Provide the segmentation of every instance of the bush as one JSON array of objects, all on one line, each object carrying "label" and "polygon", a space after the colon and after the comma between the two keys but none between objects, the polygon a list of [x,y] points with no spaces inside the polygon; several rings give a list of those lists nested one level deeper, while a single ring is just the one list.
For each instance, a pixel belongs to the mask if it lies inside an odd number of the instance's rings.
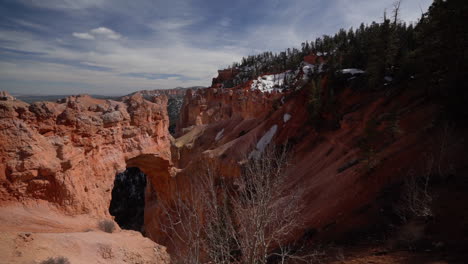
[{"label": "bush", "polygon": [[66,257],[60,256],[58,257],[51,257],[46,260],[45,260],[39,263],[41,264],[70,264],[70,262]]},{"label": "bush", "polygon": [[101,220],[98,225],[99,229],[100,229],[105,232],[109,233],[113,233],[113,232],[115,229],[115,225],[114,221],[110,220]]}]

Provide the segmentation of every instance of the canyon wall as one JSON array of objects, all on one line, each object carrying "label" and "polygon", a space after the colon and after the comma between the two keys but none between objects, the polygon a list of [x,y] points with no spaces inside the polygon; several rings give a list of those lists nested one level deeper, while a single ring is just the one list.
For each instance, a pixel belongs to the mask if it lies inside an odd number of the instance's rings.
[{"label": "canyon wall", "polygon": [[[209,88],[187,93],[177,128],[179,135],[173,147],[173,160],[182,170],[178,176],[187,175],[194,177],[199,163],[205,163],[209,160],[217,163],[225,177],[238,177],[240,170],[238,164],[253,152],[262,150],[269,139],[276,144],[289,144],[291,152],[291,166],[287,169],[288,184],[284,187],[286,192],[302,193],[303,208],[302,214],[304,225],[298,228],[290,241],[303,239],[330,239],[334,237],[342,237],[345,233],[368,229],[376,223],[385,223],[390,215],[394,214],[391,201],[398,198],[398,193],[389,193],[388,188],[398,186],[405,178],[426,173],[435,173],[436,166],[460,170],[464,168],[462,140],[462,132],[454,130],[448,134],[446,128],[451,126],[441,119],[441,108],[429,99],[424,87],[411,89],[395,88],[381,91],[356,89],[345,84],[332,90],[324,83],[321,100],[328,100],[318,119],[312,118],[310,86],[306,85],[303,89],[283,92],[264,93],[250,90],[248,83],[241,87],[227,89]],[[443,150],[444,141],[451,141],[451,150]],[[218,78],[214,78],[213,87],[217,87]],[[437,159],[437,165],[432,163]]]},{"label": "canyon wall", "polygon": [[221,121],[239,118],[244,119],[253,119],[264,116],[268,113],[272,111],[274,101],[282,96],[278,93],[263,93],[257,90],[251,90],[246,87],[239,87],[235,88],[210,88],[194,90],[190,90],[186,93],[178,122],[177,130],[177,135],[182,135],[184,129],[194,126],[216,123]]}]

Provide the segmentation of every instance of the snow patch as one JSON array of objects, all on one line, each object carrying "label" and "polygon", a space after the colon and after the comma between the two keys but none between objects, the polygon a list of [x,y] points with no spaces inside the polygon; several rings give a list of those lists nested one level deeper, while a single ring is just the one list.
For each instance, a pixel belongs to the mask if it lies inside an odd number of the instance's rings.
[{"label": "snow patch", "polygon": [[289,77],[291,74],[290,70],[279,74],[267,75],[266,75],[258,77],[257,80],[254,80],[251,86],[251,89],[255,90],[259,90],[263,92],[272,92],[276,90],[278,91],[282,91],[283,89],[284,79]]},{"label": "snow patch", "polygon": [[343,69],[342,68],[341,73],[346,74],[353,74],[351,75],[359,74],[363,74],[366,72],[360,69],[351,68],[349,69]]},{"label": "snow patch", "polygon": [[266,147],[271,141],[273,137],[276,133],[278,127],[277,125],[273,125],[264,135],[258,142],[256,146],[256,149],[251,152],[249,156],[249,158],[258,158],[263,151],[264,151]]},{"label": "snow patch", "polygon": [[224,131],[224,127],[222,130],[218,132],[215,138],[215,141],[219,141],[223,136]]},{"label": "snow patch", "polygon": [[303,63],[305,64],[302,69],[304,74],[303,75],[303,80],[307,81],[309,78],[309,73],[310,75],[313,71],[314,65],[312,64],[310,64],[306,62]]},{"label": "snow patch", "polygon": [[286,113],[285,115],[284,113],[283,119],[284,123],[288,122],[291,118],[292,116],[290,114]]},{"label": "snow patch", "polygon": [[316,65],[305,62],[303,62],[303,66],[304,65],[302,68],[303,74],[303,79],[304,81],[308,81],[309,79],[309,74],[315,73],[314,72],[315,69],[318,73],[324,72],[323,71],[324,62]]}]

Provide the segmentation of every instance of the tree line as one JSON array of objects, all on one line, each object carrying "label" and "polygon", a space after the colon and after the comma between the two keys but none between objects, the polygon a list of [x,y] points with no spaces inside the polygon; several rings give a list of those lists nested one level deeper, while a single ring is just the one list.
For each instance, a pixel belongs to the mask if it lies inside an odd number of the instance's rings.
[{"label": "tree line", "polygon": [[325,35],[312,41],[307,41],[301,44],[301,49],[289,48],[282,52],[274,53],[270,51],[245,57],[239,62],[233,63],[231,67],[241,72],[230,82],[225,83],[225,87],[236,86],[263,74],[283,72],[289,70],[297,70],[301,67],[304,57],[311,54],[322,56],[326,62],[322,70],[322,77],[325,73],[332,81],[340,69],[351,68],[364,69],[366,81],[362,84],[363,88],[378,89],[416,79],[425,80],[422,84],[428,87],[434,97],[442,100],[447,107],[464,115],[468,114],[463,105],[468,99],[467,86],[468,71],[467,62],[468,33],[466,23],[466,15],[468,11],[468,2],[461,0],[434,0],[428,11],[422,14],[418,22],[414,24],[405,22],[400,19],[400,1],[396,2],[391,12],[384,12],[383,21],[366,24],[362,23],[357,29],[342,30],[331,36]]}]

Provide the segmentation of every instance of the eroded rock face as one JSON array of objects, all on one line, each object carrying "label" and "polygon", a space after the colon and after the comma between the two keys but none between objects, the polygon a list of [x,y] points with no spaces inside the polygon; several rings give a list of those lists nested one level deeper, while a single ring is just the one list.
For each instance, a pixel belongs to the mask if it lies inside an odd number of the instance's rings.
[{"label": "eroded rock face", "polygon": [[240,87],[236,88],[223,89],[217,88],[211,88],[192,90],[187,91],[181,111],[176,130],[178,137],[186,133],[182,130],[194,126],[208,124],[236,118],[248,119],[252,119],[264,116],[274,110],[273,104],[278,102],[283,95],[278,93],[263,93],[257,90],[253,91],[247,88]]},{"label": "eroded rock face", "polygon": [[233,83],[232,80],[239,72],[239,70],[237,69],[232,68],[230,69],[218,70],[218,76],[212,79],[212,87],[215,88],[223,88],[225,82],[228,83],[232,84]]},{"label": "eroded rock face", "polygon": [[39,102],[30,105],[20,101],[0,101],[0,185],[0,203],[49,203],[69,214],[89,214],[99,217],[109,217],[109,207],[112,187],[116,172],[125,170],[127,160],[146,154],[152,154],[163,160],[170,166],[170,136],[167,129],[169,123],[166,110],[167,99],[165,96],[155,97],[152,102],[145,100],[141,94],[135,94],[120,101],[100,100],[84,95],[69,97],[57,103]]},{"label": "eroded rock face", "polygon": [[[178,127],[179,136],[175,141],[172,153],[176,164],[183,170],[177,177],[192,177],[199,168],[198,164],[211,160],[218,164],[224,177],[237,177],[240,171],[238,163],[255,151],[259,150],[266,141],[276,144],[289,143],[291,151],[291,167],[287,170],[288,184],[284,187],[286,192],[303,192],[303,224],[290,239],[295,240],[305,237],[321,239],[341,236],[348,231],[360,230],[378,221],[384,221],[390,212],[382,203],[386,188],[400,182],[411,173],[425,173],[423,168],[432,161],[430,157],[438,157],[445,154],[440,153],[442,126],[434,126],[435,118],[441,112],[440,108],[425,97],[423,88],[389,94],[385,91],[359,91],[343,87],[334,92],[334,102],[321,115],[319,122],[311,119],[307,88],[289,94],[261,94],[241,88],[224,89],[210,88],[187,93]],[[451,166],[457,170],[463,170],[462,148],[450,151],[451,158],[447,158],[440,165],[447,168]],[[463,133],[459,131],[449,138],[461,138]],[[325,87],[322,99],[329,95]]]}]

